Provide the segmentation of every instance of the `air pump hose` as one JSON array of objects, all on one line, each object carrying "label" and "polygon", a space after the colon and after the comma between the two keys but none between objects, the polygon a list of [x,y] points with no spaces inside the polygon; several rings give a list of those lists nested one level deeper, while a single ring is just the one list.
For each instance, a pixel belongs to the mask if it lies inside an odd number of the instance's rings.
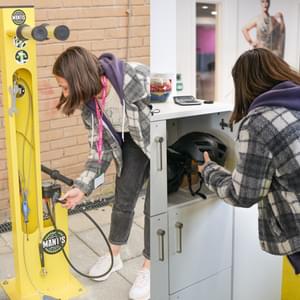
[{"label": "air pump hose", "polygon": [[[112,270],[114,261],[112,250],[110,246],[109,242],[103,231],[100,227],[96,222],[87,212],[80,208],[78,208],[80,211],[82,213],[91,221],[100,232],[106,243],[111,257],[111,264],[109,268],[105,273],[98,275],[93,276],[85,274],[78,270],[72,263],[66,253],[63,247],[60,244],[61,249],[66,260],[72,269],[76,272],[82,276],[87,278],[94,279],[100,278],[105,276]],[[47,211],[56,232],[56,233],[58,237],[57,230],[58,230],[49,206],[48,202],[46,202]],[[57,200],[55,201],[63,204],[63,201]],[[60,239],[58,238],[59,243],[60,243]]]},{"label": "air pump hose", "polygon": [[[103,231],[93,218],[85,211],[82,209],[78,207],[77,209],[87,217],[95,226],[100,232],[106,243],[109,250],[110,255],[111,259],[111,264],[109,268],[105,273],[98,275],[92,276],[85,274],[80,271],[74,266],[65,252],[64,248],[60,245],[62,251],[65,258],[72,269],[76,272],[82,276],[87,278],[94,279],[100,278],[105,276],[111,271],[113,267],[114,261],[112,250],[108,240]],[[52,179],[61,181],[68,185],[69,186],[73,185],[73,180],[61,174],[60,174],[58,170],[52,170],[43,165],[41,165],[41,171],[49,175]],[[54,219],[49,206],[48,201],[46,201],[46,205],[48,213],[57,235],[58,235],[57,230],[58,230]],[[59,196],[58,194],[54,193],[52,199],[54,203],[58,202],[59,203],[64,204],[64,201],[58,200]],[[59,243],[60,243],[59,237],[58,239]]]}]

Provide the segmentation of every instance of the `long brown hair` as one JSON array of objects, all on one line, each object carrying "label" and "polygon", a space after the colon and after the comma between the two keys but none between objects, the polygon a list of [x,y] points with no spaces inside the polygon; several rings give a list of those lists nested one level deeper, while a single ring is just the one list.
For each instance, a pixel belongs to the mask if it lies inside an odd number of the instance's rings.
[{"label": "long brown hair", "polygon": [[67,115],[73,114],[76,109],[81,107],[83,103],[87,102],[94,96],[100,93],[101,89],[100,76],[102,75],[102,71],[98,61],[97,57],[87,50],[78,46],[68,47],[63,53],[62,52],[56,60],[53,67],[53,74],[63,78],[67,81],[69,88],[69,94],[67,98],[62,94],[56,108],[61,110]]},{"label": "long brown hair", "polygon": [[289,80],[297,84],[300,84],[300,74],[294,70],[282,59],[268,50],[263,48],[256,48],[245,52],[238,58],[232,70],[232,74],[235,90],[235,106],[229,122],[232,125],[240,120],[247,115],[250,104],[259,95],[269,90],[277,84],[281,82]]}]

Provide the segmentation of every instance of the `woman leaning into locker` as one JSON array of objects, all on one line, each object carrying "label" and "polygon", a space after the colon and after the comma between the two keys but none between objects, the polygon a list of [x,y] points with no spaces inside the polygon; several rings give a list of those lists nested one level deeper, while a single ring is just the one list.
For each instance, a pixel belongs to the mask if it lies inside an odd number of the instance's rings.
[{"label": "woman leaning into locker", "polygon": [[[107,279],[111,273],[121,269],[123,265],[120,255],[121,245],[126,244],[131,230],[136,202],[144,183],[149,177],[150,112],[149,101],[149,70],[145,65],[124,62],[109,53],[103,54],[98,58],[84,48],[75,46],[67,49],[57,58],[53,67],[53,72],[59,85],[63,89],[57,108],[67,115],[73,114],[76,109],[80,109],[83,122],[88,131],[90,151],[84,170],[74,182],[74,186],[63,197],[66,202],[64,206],[69,209],[73,208],[101,184],[102,176],[114,158],[117,169],[115,199],[112,211],[109,239],[114,257],[113,269],[106,276],[94,280],[102,281]],[[145,246],[143,253],[145,258],[144,263],[129,293],[130,299],[150,299],[150,241],[149,200],[149,180],[148,183],[144,208],[145,218],[144,238]],[[90,270],[89,275],[96,276],[108,270],[111,263],[109,254],[100,257],[96,263]]]},{"label": "woman leaning into locker", "polygon": [[206,185],[226,202],[232,205],[242,207],[249,207],[257,203],[259,215],[259,236],[262,249],[270,254],[279,255],[286,255],[294,268],[296,274],[300,273],[300,149],[300,74],[295,71],[282,59],[267,49],[259,48],[247,51],[240,56],[234,66],[232,72],[235,89],[235,107],[230,120],[231,124],[239,122],[238,139],[239,159],[236,167],[232,174],[209,159],[209,155],[205,152],[205,163],[197,168],[203,175]]}]

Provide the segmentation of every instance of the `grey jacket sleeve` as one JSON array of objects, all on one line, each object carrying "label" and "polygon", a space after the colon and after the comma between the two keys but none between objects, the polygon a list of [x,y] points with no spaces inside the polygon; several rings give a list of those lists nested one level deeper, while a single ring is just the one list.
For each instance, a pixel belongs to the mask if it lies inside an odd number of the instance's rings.
[{"label": "grey jacket sleeve", "polygon": [[232,205],[242,207],[249,207],[266,197],[269,191],[274,171],[272,164],[272,154],[260,138],[258,132],[251,126],[244,124],[239,133],[238,149],[239,159],[236,167],[232,174],[220,166],[213,162],[208,163],[203,172],[205,182],[210,190],[216,192],[218,196],[226,202]]}]

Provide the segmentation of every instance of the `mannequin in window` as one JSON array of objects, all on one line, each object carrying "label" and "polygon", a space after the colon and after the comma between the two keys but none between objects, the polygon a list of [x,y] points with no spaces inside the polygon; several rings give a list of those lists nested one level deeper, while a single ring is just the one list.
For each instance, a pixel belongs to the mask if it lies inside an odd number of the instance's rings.
[{"label": "mannequin in window", "polygon": [[[249,44],[254,48],[265,48],[271,50],[275,54],[282,58],[283,58],[284,54],[285,38],[285,25],[283,15],[281,12],[277,12],[274,16],[269,15],[270,0],[260,0],[261,6],[261,13],[243,27],[242,32],[245,38]],[[256,38],[251,37],[250,32],[256,27]]]}]

